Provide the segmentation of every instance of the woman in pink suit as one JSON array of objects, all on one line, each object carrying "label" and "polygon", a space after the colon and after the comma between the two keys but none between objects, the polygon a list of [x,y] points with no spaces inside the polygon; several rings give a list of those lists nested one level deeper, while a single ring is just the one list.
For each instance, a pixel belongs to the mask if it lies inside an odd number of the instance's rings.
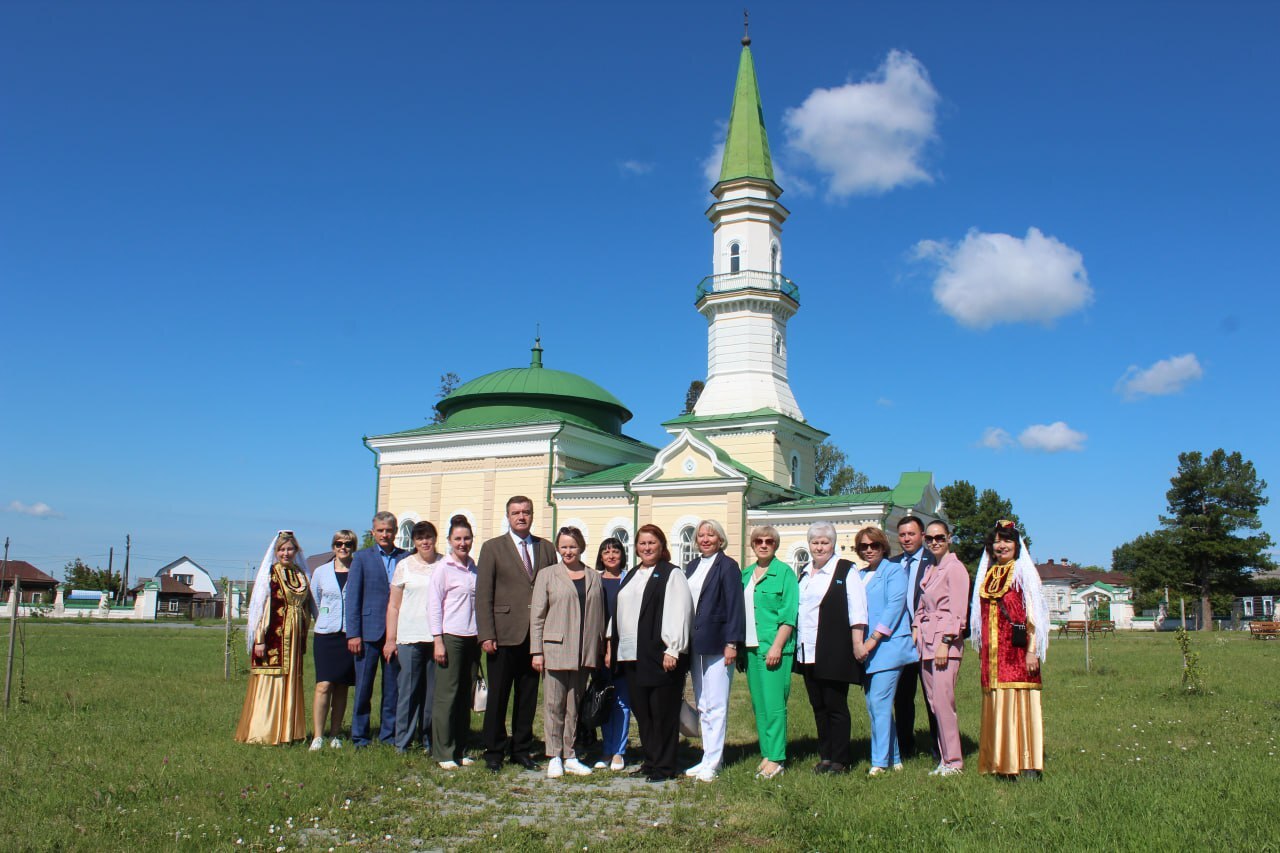
[{"label": "woman in pink suit", "polygon": [[921,673],[927,702],[937,720],[938,752],[942,760],[930,775],[947,776],[959,774],[964,768],[956,709],[955,690],[961,661],[969,597],[969,575],[963,563],[950,551],[951,533],[944,521],[934,521],[926,528],[924,542],[935,561],[926,568],[912,625],[912,632],[921,660]]}]

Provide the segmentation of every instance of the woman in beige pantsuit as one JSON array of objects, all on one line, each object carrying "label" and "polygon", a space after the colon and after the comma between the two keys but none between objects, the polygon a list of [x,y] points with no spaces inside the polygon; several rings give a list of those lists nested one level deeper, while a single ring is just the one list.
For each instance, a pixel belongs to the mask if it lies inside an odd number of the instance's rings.
[{"label": "woman in beige pantsuit", "polygon": [[544,675],[544,739],[548,758],[547,777],[557,778],[568,772],[575,775],[591,775],[591,769],[577,759],[574,749],[578,706],[589,672],[602,665],[606,610],[603,589],[598,573],[589,569],[580,559],[586,543],[576,527],[564,527],[557,534],[556,547],[562,561],[537,573],[530,608],[530,647],[533,668]]}]

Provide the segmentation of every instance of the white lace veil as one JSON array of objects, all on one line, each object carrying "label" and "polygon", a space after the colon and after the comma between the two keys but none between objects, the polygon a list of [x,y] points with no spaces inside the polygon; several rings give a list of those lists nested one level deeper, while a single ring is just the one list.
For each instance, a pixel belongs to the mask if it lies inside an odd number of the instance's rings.
[{"label": "white lace veil", "polygon": [[[1046,659],[1049,630],[1049,613],[1038,571],[1025,543],[1020,535],[1018,535],[1019,554],[1014,567],[1014,584],[1021,591],[1029,625],[1034,631],[1036,655],[1042,662]],[[975,649],[979,648],[982,622],[982,602],[980,594],[988,567],[989,560],[985,548],[978,565],[970,605],[969,622],[971,634],[970,641]]]},{"label": "white lace veil", "polygon": [[[281,534],[289,531],[279,530],[274,536],[263,557],[256,575],[250,601],[246,633],[247,652],[252,656],[256,630],[265,609],[269,594],[270,573],[276,557],[276,550]],[[300,544],[294,556],[293,562],[309,580],[310,576]]]}]

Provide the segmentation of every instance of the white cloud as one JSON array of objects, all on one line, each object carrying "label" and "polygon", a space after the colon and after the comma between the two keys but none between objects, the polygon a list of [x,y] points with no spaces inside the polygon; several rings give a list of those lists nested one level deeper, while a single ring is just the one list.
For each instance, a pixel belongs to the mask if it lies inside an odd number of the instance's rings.
[{"label": "white cloud", "polygon": [[43,502],[37,502],[30,504],[25,504],[19,501],[14,500],[6,507],[6,511],[22,514],[38,518],[61,518],[62,514]]},{"label": "white cloud", "polygon": [[860,82],[849,82],[840,87],[814,89],[800,106],[785,110],[783,118],[787,146],[812,162],[829,180],[827,191],[830,198],[841,199],[857,194],[881,194],[899,186],[933,181],[922,161],[926,145],[936,137],[935,126],[939,97],[923,65],[912,54],[897,50],[891,51],[878,69]]},{"label": "white cloud", "polygon": [[618,166],[621,172],[625,174],[634,175],[638,176],[647,174],[653,171],[654,167],[654,163],[631,159],[619,161]]},{"label": "white cloud", "polygon": [[723,161],[724,150],[726,142],[728,123],[722,120],[717,122],[717,128],[713,138],[712,150],[700,164],[705,179],[709,188],[719,182]]},{"label": "white cloud", "polygon": [[1079,452],[1084,449],[1083,444],[1087,438],[1087,434],[1071,429],[1063,420],[1049,424],[1038,424],[1027,427],[1019,436],[1019,442],[1024,449],[1053,453],[1065,451]]},{"label": "white cloud", "polygon": [[1158,361],[1145,370],[1132,364],[1116,384],[1116,391],[1122,394],[1128,401],[1143,396],[1156,396],[1174,394],[1181,391],[1191,382],[1202,378],[1203,370],[1194,353],[1190,353]]},{"label": "white cloud", "polygon": [[1082,308],[1092,302],[1093,294],[1081,253],[1032,226],[1023,239],[1001,233],[988,233],[972,230],[957,244],[944,241],[922,240],[914,247],[915,257],[938,264],[932,295],[944,312],[966,327],[986,329],[1001,323],[1034,322],[1048,323]]},{"label": "white cloud", "polygon": [[892,408],[895,404],[894,400],[884,397],[879,397],[876,401],[876,405],[887,408]]},{"label": "white cloud", "polygon": [[996,450],[1000,450],[1013,444],[1013,439],[1007,431],[998,427],[988,427],[984,431],[982,436],[978,443],[978,446]]}]

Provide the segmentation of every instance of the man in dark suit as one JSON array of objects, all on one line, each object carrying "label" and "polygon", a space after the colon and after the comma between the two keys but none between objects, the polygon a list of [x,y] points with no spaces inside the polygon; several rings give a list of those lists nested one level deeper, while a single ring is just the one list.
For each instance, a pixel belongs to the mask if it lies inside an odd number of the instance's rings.
[{"label": "man in dark suit", "polygon": [[[897,532],[902,551],[895,561],[905,569],[908,584],[907,619],[912,620],[918,603],[925,568],[934,562],[932,554],[923,547],[923,522],[915,516],[907,515],[898,520]],[[902,670],[895,693],[894,710],[900,753],[904,759],[916,754],[915,735],[915,719],[917,687],[921,678],[921,663],[917,660]],[[931,736],[930,743],[935,759],[940,758],[937,754],[937,719],[926,701]]]},{"label": "man in dark suit", "polygon": [[349,651],[356,657],[355,703],[352,718],[351,737],[357,749],[370,744],[372,684],[382,663],[382,678],[379,740],[390,745],[394,741],[399,667],[396,655],[384,661],[383,650],[386,637],[386,616],[391,578],[396,564],[409,552],[393,545],[398,523],[395,514],[381,510],[374,517],[371,525],[375,546],[357,551],[353,558],[346,583],[344,612]]},{"label": "man in dark suit", "polygon": [[[532,666],[529,646],[530,608],[534,580],[539,569],[557,563],[556,550],[551,542],[531,534],[533,503],[528,497],[517,495],[507,501],[506,510],[509,532],[485,542],[479,557],[476,591],[476,620],[479,640],[486,655],[489,691],[483,726],[486,766],[493,771],[499,770],[505,757],[529,770],[540,769],[531,754],[533,742],[533,720],[538,697],[539,676]],[[510,737],[505,726],[509,701],[512,705]]]}]

